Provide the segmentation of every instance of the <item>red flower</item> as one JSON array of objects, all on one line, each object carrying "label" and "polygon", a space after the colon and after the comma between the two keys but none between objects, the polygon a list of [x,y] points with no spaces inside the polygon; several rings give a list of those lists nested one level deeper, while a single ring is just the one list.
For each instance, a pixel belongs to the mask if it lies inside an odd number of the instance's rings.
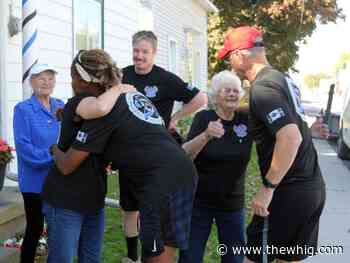
[{"label": "red flower", "polygon": [[11,146],[10,147],[6,141],[0,138],[0,165],[5,165],[10,162],[13,158],[12,151],[14,150]]},{"label": "red flower", "polygon": [[7,145],[0,145],[0,152],[7,152],[11,150],[9,146]]}]

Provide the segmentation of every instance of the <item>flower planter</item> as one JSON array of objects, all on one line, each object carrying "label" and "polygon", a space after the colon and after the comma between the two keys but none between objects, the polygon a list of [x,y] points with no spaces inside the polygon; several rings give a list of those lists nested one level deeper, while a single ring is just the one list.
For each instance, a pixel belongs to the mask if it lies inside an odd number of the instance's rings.
[{"label": "flower planter", "polygon": [[0,165],[0,191],[3,189],[5,176],[6,174],[6,165]]}]

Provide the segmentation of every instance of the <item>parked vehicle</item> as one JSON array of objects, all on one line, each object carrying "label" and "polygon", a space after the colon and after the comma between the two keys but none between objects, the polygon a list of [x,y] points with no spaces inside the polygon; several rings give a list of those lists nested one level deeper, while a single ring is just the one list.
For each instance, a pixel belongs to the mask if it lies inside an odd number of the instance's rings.
[{"label": "parked vehicle", "polygon": [[343,71],[341,75],[338,79],[338,83],[339,87],[343,92],[342,92],[344,100],[343,105],[343,109],[340,117],[339,126],[339,134],[337,144],[337,153],[339,158],[344,159],[350,159],[350,98],[349,100],[350,94],[350,67],[347,67],[347,69]]},{"label": "parked vehicle", "polygon": [[346,104],[343,112],[340,119],[340,123],[339,126],[340,126],[338,139],[337,144],[337,153],[339,158],[344,159],[350,159],[350,101],[348,100]]}]

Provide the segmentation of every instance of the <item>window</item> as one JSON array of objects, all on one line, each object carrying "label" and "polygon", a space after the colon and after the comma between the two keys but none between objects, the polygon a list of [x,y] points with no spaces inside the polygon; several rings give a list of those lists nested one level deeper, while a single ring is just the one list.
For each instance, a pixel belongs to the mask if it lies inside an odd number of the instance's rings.
[{"label": "window", "polygon": [[74,23],[74,49],[75,53],[82,49],[103,48],[103,0],[73,0],[74,8],[73,7]]},{"label": "window", "polygon": [[177,42],[173,39],[170,38],[169,41],[169,48],[168,52],[169,56],[169,64],[168,69],[175,74],[177,74]]},{"label": "window", "polygon": [[192,81],[193,85],[199,88],[200,88],[200,83],[201,71],[200,73],[201,67],[201,56],[200,51],[197,51],[193,52],[193,62],[192,70],[193,68],[192,77]]},{"label": "window", "polygon": [[188,82],[197,87],[201,87],[201,59],[200,44],[199,46],[200,40],[199,35],[197,31],[189,30],[185,30],[186,36],[186,52],[185,65],[187,80]]}]

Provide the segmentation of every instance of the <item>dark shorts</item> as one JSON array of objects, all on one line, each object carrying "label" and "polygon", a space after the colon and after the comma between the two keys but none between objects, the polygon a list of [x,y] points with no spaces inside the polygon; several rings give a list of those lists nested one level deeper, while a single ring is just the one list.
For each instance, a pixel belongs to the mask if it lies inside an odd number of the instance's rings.
[{"label": "dark shorts", "polygon": [[[269,208],[270,214],[267,218],[260,217],[255,215],[247,229],[247,247],[252,249],[245,255],[251,260],[255,262],[271,262],[275,259],[279,259],[287,261],[299,261],[313,255],[317,252],[319,221],[325,202],[325,187],[323,183],[318,189],[307,190],[291,187],[282,186],[276,190]],[[266,251],[265,255],[257,251]],[[253,252],[254,247],[258,249]]]},{"label": "dark shorts", "polygon": [[192,212],[195,187],[188,187],[179,190],[162,198],[149,199],[148,202],[144,202],[140,203],[140,238],[142,245],[142,252],[144,257],[151,257],[160,255],[164,250],[164,245],[181,249],[187,249],[188,247]]},{"label": "dark shorts", "polygon": [[139,202],[137,192],[138,194],[137,186],[125,177],[119,175],[118,178],[119,178],[120,198],[120,204],[121,208],[125,211],[131,212],[132,211],[138,211],[139,209]]}]

